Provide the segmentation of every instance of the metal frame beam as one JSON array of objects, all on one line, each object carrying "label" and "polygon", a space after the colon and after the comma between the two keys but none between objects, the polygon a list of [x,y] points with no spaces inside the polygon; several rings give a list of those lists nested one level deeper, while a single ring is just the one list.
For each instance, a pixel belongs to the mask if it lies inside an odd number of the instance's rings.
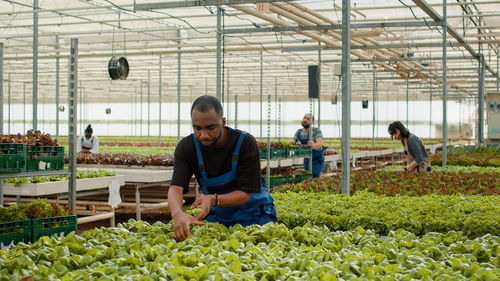
[{"label": "metal frame beam", "polygon": [[239,4],[258,3],[283,2],[283,0],[188,0],[186,1],[164,2],[151,3],[143,4],[134,4],[134,11],[149,11],[159,9],[186,8],[187,7],[210,6],[215,6],[228,5]]},{"label": "metal frame beam", "polygon": [[[223,30],[224,34],[256,33],[271,32],[282,32],[293,31],[310,30],[314,30],[325,31],[333,29],[342,29],[342,24],[334,24],[332,25],[323,25],[301,26],[276,27],[244,28],[231,28]],[[410,21],[408,22],[383,22],[365,23],[351,24],[351,28],[379,28],[402,27],[415,27],[438,26],[442,23],[433,21],[427,23],[420,21]]]}]

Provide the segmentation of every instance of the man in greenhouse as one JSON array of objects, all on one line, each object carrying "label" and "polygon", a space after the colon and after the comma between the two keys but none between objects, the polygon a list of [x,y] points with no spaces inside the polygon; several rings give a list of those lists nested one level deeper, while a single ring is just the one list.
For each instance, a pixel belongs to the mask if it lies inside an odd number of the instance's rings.
[{"label": "man in greenhouse", "polygon": [[[227,227],[237,224],[244,226],[255,224],[264,224],[277,221],[277,214],[273,199],[265,188],[265,182],[261,179],[259,151],[255,138],[248,133],[227,127],[221,104],[218,99],[212,96],[205,95],[197,98],[193,103],[191,109],[191,116],[194,133],[182,139],[177,146],[174,155],[175,159],[174,170],[170,187],[168,193],[168,202],[174,224],[174,238],[178,241],[184,241],[190,234],[189,228],[190,224],[201,225],[205,224],[201,221],[205,219],[210,222],[219,222]],[[201,210],[197,216],[191,216],[183,211],[183,194],[188,192],[190,179],[194,174],[204,194],[195,200],[190,209],[200,206]]]},{"label": "man in greenhouse", "polygon": [[407,156],[407,165],[403,168],[405,169],[395,170],[400,172],[404,171],[423,172],[431,171],[431,166],[429,158],[425,150],[425,148],[421,140],[415,135],[410,133],[406,127],[399,121],[395,121],[390,124],[388,128],[389,133],[393,139],[400,140],[404,148],[404,151]]},{"label": "man in greenhouse", "polygon": [[[314,117],[309,113],[305,114],[301,123],[303,128],[297,130],[294,136],[290,141],[295,146],[298,142],[302,145],[307,145],[311,146],[312,150],[312,177],[319,177],[324,167],[323,140],[321,129],[316,127],[311,127],[311,121],[314,122]],[[309,171],[309,158],[304,158],[304,169]],[[310,140],[310,133],[309,129],[312,128],[312,137]]]},{"label": "man in greenhouse", "polygon": [[80,136],[77,141],[77,153],[98,153],[99,142],[98,141],[97,137],[92,135],[93,134],[93,130],[91,126],[89,124],[85,130],[85,134],[84,136]]}]

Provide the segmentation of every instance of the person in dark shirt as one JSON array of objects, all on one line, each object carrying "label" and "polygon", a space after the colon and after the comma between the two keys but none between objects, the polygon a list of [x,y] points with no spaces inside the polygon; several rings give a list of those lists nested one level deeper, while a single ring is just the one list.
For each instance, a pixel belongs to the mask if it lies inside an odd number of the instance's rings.
[{"label": "person in dark shirt", "polygon": [[[201,225],[205,224],[201,221],[205,219],[210,222],[219,222],[227,227],[237,224],[244,226],[255,224],[263,224],[277,221],[277,215],[273,199],[265,188],[264,182],[261,178],[259,150],[255,138],[248,133],[227,127],[222,107],[218,99],[212,96],[205,95],[197,98],[193,103],[191,110],[191,116],[194,133],[182,139],[177,146],[174,155],[174,170],[170,187],[168,193],[168,202],[174,224],[174,238],[178,241],[183,241],[190,235],[189,224]],[[200,185],[204,194],[191,205],[191,210],[201,205],[201,212],[195,216],[188,215],[182,210],[183,194],[188,192],[189,182],[193,174]]]},{"label": "person in dark shirt", "polygon": [[407,164],[404,168],[404,170],[396,170],[399,171],[407,171],[422,172],[431,171],[431,167],[429,158],[426,152],[423,144],[419,138],[415,135],[410,133],[400,121],[395,121],[390,124],[388,128],[389,133],[393,139],[400,140],[404,148],[405,153],[407,156]]}]

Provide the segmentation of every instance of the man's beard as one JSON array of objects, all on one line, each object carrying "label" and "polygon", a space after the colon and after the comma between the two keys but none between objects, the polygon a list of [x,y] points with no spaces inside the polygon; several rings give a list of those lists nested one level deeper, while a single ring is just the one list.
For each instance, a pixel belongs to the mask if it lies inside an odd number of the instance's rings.
[{"label": "man's beard", "polygon": [[201,149],[205,150],[206,151],[210,151],[214,149],[216,147],[217,143],[221,137],[224,127],[223,126],[219,132],[218,136],[215,141],[212,144],[208,145],[204,145],[200,140]]},{"label": "man's beard", "polygon": [[310,126],[311,125],[302,123],[303,128],[308,129]]}]

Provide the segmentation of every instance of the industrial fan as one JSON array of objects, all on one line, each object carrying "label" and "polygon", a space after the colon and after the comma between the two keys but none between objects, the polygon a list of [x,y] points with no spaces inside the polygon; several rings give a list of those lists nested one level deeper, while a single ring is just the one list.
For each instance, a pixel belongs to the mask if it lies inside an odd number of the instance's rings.
[{"label": "industrial fan", "polygon": [[125,80],[127,77],[129,73],[129,65],[127,59],[124,57],[112,57],[109,61],[108,65],[108,69],[109,75],[110,76],[112,80]]}]

